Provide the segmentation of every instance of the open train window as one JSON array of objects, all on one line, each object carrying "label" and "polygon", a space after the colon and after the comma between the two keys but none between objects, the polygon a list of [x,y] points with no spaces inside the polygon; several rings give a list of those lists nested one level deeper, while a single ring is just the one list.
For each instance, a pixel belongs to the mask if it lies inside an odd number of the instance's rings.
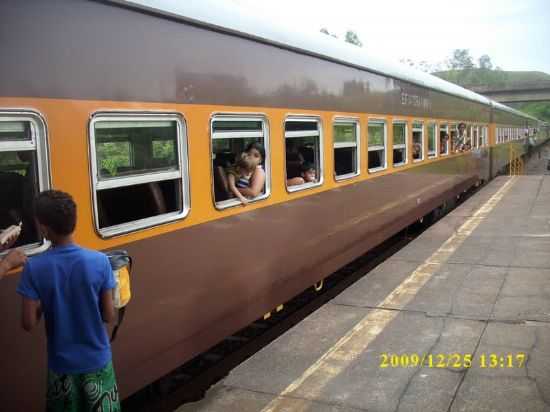
[{"label": "open train window", "polygon": [[412,153],[413,161],[417,162],[424,159],[424,139],[423,122],[414,121],[412,128],[412,142],[413,146],[412,149]]},{"label": "open train window", "polygon": [[406,164],[408,159],[407,156],[407,121],[395,121],[393,124],[393,166],[401,166]]},{"label": "open train window", "polygon": [[48,243],[40,235],[34,219],[32,206],[34,197],[41,191],[50,188],[46,127],[44,122],[38,114],[32,112],[4,111],[0,113],[0,231],[12,225],[21,224],[21,233],[14,246],[23,248],[26,253],[31,254],[40,252],[48,247]]},{"label": "open train window", "polygon": [[[259,115],[215,115],[211,121],[212,153],[212,163],[214,190],[214,197],[216,208],[221,209],[242,204],[229,187],[229,173],[236,171],[235,164],[244,153],[253,153],[251,159],[257,163],[256,168],[261,170],[249,172],[241,181],[239,185],[242,189],[258,191],[255,195],[245,193],[244,196],[251,201],[255,201],[266,198],[269,194],[270,174],[268,168],[269,164],[265,149],[268,148],[268,127],[266,119]],[[253,188],[256,173],[261,173],[265,175],[265,180],[263,187]]]},{"label": "open train window", "polygon": [[483,147],[487,146],[487,128],[486,126],[482,126],[480,129],[480,146]]},{"label": "open train window", "polygon": [[479,130],[478,126],[473,126],[472,136],[473,140],[473,144],[472,147],[474,148],[478,148],[480,147],[479,136]]},{"label": "open train window", "polygon": [[449,134],[448,125],[446,124],[440,124],[439,131],[439,150],[441,155],[447,155],[449,152],[450,138]]},{"label": "open train window", "polygon": [[189,194],[186,129],[183,118],[176,114],[156,114],[98,113],[92,117],[90,124],[90,147],[95,220],[97,230],[101,236],[106,237],[129,232],[179,219],[185,216],[189,210]]},{"label": "open train window", "polygon": [[320,120],[315,117],[309,117],[293,116],[286,119],[285,123],[286,175],[287,191],[292,192],[321,185],[323,180],[322,137]]},{"label": "open train window", "polygon": [[387,158],[386,151],[387,139],[386,122],[382,120],[369,120],[368,125],[368,171],[371,173],[386,169],[387,165]]},{"label": "open train window", "polygon": [[436,129],[436,124],[434,123],[429,123],[427,126],[428,148],[428,156],[429,158],[433,158],[437,156],[437,150]]},{"label": "open train window", "polygon": [[458,133],[458,128],[457,124],[451,124],[450,127],[450,148],[452,153],[455,153],[457,150],[457,146],[456,148],[457,143]]},{"label": "open train window", "polygon": [[360,135],[359,128],[359,123],[353,119],[338,119],[334,121],[333,132],[334,160],[334,171],[336,180],[341,180],[353,177],[359,175],[359,152],[359,139]]}]

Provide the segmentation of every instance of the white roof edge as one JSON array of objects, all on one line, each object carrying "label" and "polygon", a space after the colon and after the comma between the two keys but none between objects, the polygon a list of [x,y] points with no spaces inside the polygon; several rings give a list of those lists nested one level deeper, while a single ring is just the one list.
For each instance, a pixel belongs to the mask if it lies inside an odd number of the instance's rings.
[{"label": "white roof edge", "polygon": [[220,0],[188,0],[184,2],[179,0],[108,0],[111,2],[165,15],[189,21],[196,24],[205,25],[299,51],[320,56],[335,61],[364,69],[448,94],[470,100],[524,117],[535,118],[476,93],[434,76],[398,63],[390,62],[385,62],[358,47],[318,32],[309,33],[299,32],[292,28],[277,25],[261,16],[249,14],[226,1]]}]

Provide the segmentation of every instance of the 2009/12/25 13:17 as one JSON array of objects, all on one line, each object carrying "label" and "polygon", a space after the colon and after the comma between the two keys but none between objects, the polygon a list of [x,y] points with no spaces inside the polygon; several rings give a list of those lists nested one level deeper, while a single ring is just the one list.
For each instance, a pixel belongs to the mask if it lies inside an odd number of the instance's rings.
[{"label": "2009/12/25 13:17", "polygon": [[[418,354],[414,353],[408,354],[398,354],[382,353],[380,356],[380,368],[415,367],[419,366],[433,368],[469,368],[473,366],[474,359],[474,355],[470,353],[462,354],[458,353],[440,354]],[[520,368],[524,366],[526,359],[526,353],[519,353],[513,354],[509,353],[501,355],[496,353],[481,353],[477,359],[480,368]]]}]

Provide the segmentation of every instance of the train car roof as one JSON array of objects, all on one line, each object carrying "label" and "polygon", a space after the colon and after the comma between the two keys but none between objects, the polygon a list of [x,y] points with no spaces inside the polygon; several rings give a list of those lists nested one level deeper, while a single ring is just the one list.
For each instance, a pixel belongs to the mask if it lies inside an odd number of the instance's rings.
[{"label": "train car roof", "polygon": [[183,2],[178,0],[111,0],[111,2],[178,19],[260,41],[366,70],[412,83],[424,87],[473,101],[524,117],[534,118],[486,97],[434,76],[396,62],[383,61],[366,50],[318,32],[307,33],[294,30],[255,14],[248,13],[243,9],[235,7],[235,3],[219,0],[187,0]]}]

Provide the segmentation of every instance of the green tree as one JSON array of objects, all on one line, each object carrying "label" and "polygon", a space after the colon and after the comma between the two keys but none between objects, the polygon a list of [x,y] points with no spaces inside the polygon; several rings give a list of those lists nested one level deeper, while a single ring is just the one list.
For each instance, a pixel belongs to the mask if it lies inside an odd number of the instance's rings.
[{"label": "green tree", "polygon": [[353,44],[357,46],[362,47],[363,43],[360,40],[358,36],[354,31],[350,30],[349,29],[346,33],[345,37],[345,41],[349,43]]},{"label": "green tree", "polygon": [[329,35],[335,38],[336,38],[338,37],[334,34],[329,32],[327,28],[325,27],[324,27],[320,29],[320,32],[324,34]]},{"label": "green tree", "polygon": [[490,58],[487,54],[483,54],[478,60],[479,68],[481,69],[492,70],[493,66]]},{"label": "green tree", "polygon": [[451,58],[448,62],[449,67],[454,70],[458,70],[471,69],[475,67],[473,62],[473,58],[470,55],[468,49],[455,49],[452,54]]}]

